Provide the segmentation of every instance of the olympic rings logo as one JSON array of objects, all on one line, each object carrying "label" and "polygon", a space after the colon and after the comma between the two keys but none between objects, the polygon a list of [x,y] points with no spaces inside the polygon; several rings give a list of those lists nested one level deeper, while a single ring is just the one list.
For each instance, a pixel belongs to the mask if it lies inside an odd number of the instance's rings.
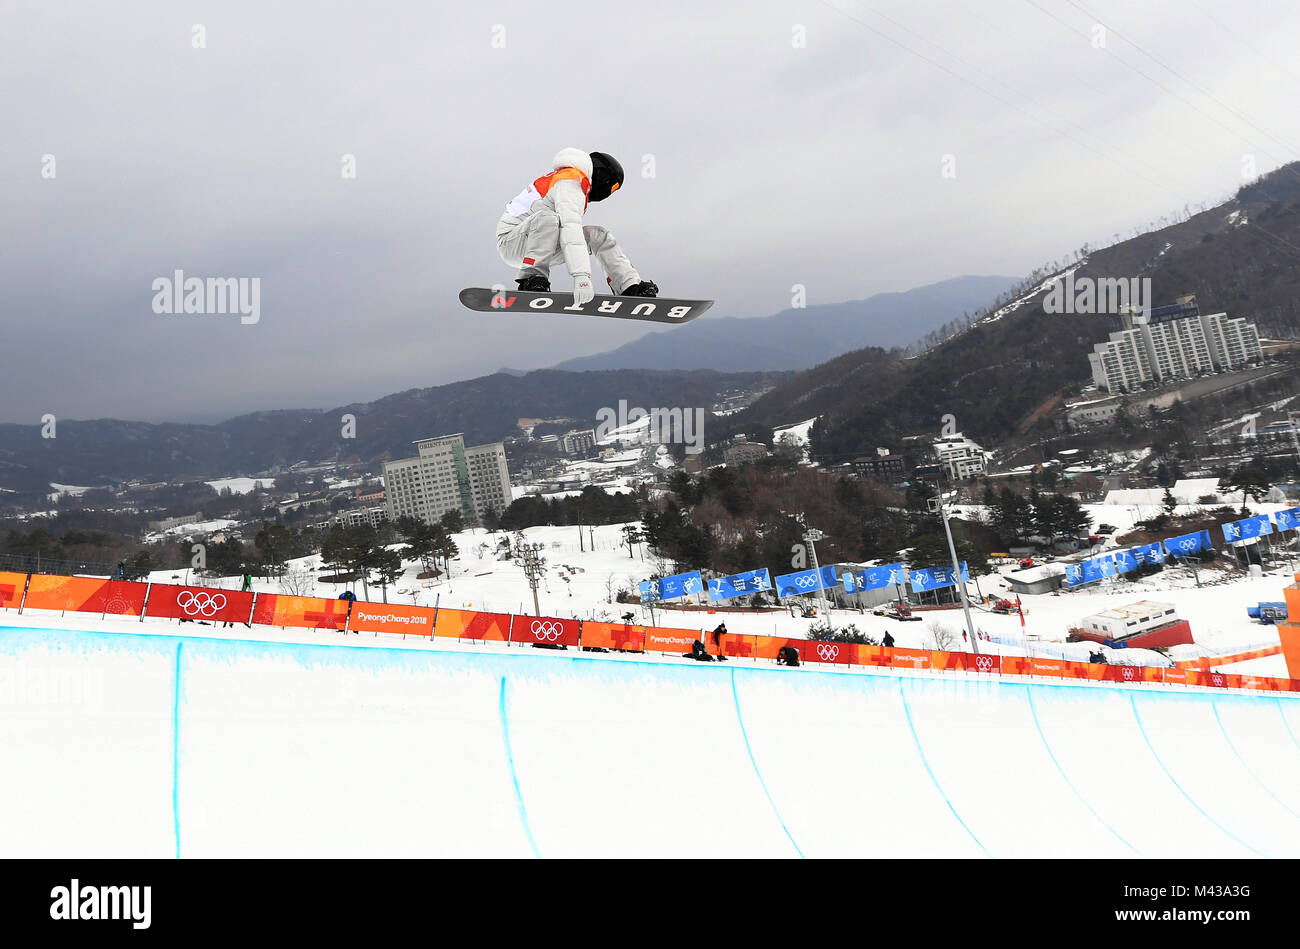
[{"label": "olympic rings logo", "polygon": [[1122,670],[1122,677],[1126,680],[1133,680],[1135,673],[1132,667],[1125,666]]},{"label": "olympic rings logo", "polygon": [[1186,539],[1179,542],[1178,547],[1184,551],[1190,552],[1197,547],[1197,541],[1190,539]]},{"label": "olympic rings logo", "polygon": [[982,655],[977,657],[976,663],[978,671],[985,672],[991,671],[993,663],[991,657]]},{"label": "olympic rings logo", "polygon": [[795,583],[797,586],[804,587],[810,587],[814,585],[816,581],[813,577],[805,575],[796,578]]},{"label": "olympic rings logo", "polygon": [[1211,681],[1214,686],[1221,686],[1225,683],[1222,675],[1216,673],[1211,675]]},{"label": "olympic rings logo", "polygon": [[838,646],[833,644],[819,643],[817,647],[817,651],[819,658],[823,661],[833,661],[839,654]]},{"label": "olympic rings logo", "polygon": [[225,595],[220,593],[214,595],[204,591],[197,593],[184,589],[177,597],[176,601],[177,605],[187,616],[199,616],[210,617],[214,616],[228,604]]},{"label": "olympic rings logo", "polygon": [[545,620],[534,620],[531,625],[531,631],[536,639],[555,642],[563,635],[563,627],[561,623]]}]

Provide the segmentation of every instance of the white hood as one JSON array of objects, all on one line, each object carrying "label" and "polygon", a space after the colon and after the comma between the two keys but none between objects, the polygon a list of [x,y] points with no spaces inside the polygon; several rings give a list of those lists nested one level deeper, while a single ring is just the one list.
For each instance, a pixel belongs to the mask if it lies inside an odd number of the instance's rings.
[{"label": "white hood", "polygon": [[593,166],[590,154],[576,148],[563,148],[553,158],[553,170],[558,170],[562,168],[571,167],[578,169],[589,179],[593,176]]}]

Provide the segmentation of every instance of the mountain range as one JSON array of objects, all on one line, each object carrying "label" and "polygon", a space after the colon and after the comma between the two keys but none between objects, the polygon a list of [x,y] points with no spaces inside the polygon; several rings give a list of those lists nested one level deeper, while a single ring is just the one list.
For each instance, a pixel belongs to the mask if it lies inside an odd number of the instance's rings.
[{"label": "mountain range", "polygon": [[865,299],[788,309],[764,318],[704,317],[686,325],[647,334],[609,352],[567,360],[552,367],[559,370],[578,371],[632,368],[680,369],[713,369],[721,371],[802,370],[821,364],[845,352],[869,346],[886,348],[904,347],[964,313],[983,313],[992,301],[1016,283],[1016,278],[1001,276],[961,276],[902,292],[880,293]]},{"label": "mountain range", "polygon": [[[811,433],[813,455],[826,464],[839,464],[883,446],[897,447],[905,434],[937,434],[944,415],[953,415],[957,428],[989,447],[1052,427],[1051,410],[1092,378],[1087,354],[1116,327],[1107,315],[1046,313],[1042,302],[1049,286],[1041,274],[1025,282],[1017,297],[920,354],[908,357],[873,346],[848,353],[791,378],[730,420],[735,430],[766,433],[773,427],[821,416]],[[1262,337],[1300,339],[1300,164],[1282,167],[1241,188],[1231,200],[1194,214],[1187,208],[1169,224],[1101,249],[1082,248],[1080,257],[1064,269],[1074,269],[1074,278],[1150,278],[1154,306],[1172,303],[1181,295],[1195,294],[1201,313],[1225,312],[1254,321]]]}]

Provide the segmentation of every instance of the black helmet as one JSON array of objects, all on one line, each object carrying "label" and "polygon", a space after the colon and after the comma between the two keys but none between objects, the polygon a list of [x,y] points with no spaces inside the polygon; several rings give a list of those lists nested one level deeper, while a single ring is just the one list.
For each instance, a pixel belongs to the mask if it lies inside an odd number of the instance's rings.
[{"label": "black helmet", "polygon": [[599,152],[591,152],[590,156],[592,161],[593,171],[591,182],[591,187],[588,197],[590,201],[595,202],[603,200],[619,189],[624,180],[624,170],[618,161],[608,154]]}]

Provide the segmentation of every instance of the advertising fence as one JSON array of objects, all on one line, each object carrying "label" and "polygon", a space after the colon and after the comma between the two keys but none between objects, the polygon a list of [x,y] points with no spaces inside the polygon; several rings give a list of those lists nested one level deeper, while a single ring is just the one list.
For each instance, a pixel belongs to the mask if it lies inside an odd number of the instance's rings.
[{"label": "advertising fence", "polygon": [[979,654],[728,633],[715,642],[711,634],[694,629],[653,627],[566,618],[378,603],[91,578],[0,572],[0,608],[82,612],[209,622],[236,622],[288,628],[343,630],[515,644],[689,655],[694,640],[704,641],[709,652],[730,658],[775,661],[783,648],[793,648],[804,664],[837,667],[872,667],[1124,683],[1139,683],[1276,692],[1300,692],[1300,680],[1223,673],[1210,664],[1275,654],[1280,646],[1160,667],[1087,663],[1047,657]]},{"label": "advertising fence", "polygon": [[0,572],[0,609],[18,609],[21,605],[26,586],[28,575],[24,573]]},{"label": "advertising fence", "polygon": [[434,633],[434,620],[436,611],[419,607],[389,604],[377,604],[355,600],[347,628],[353,631],[423,636],[432,637]]},{"label": "advertising fence", "polygon": [[260,625],[340,630],[345,628],[348,618],[348,601],[344,600],[271,594],[257,594],[251,622]]},{"label": "advertising fence", "polygon": [[249,622],[253,607],[254,595],[250,592],[231,591],[188,586],[153,584],[149,591],[147,606],[147,616],[220,622]]}]

